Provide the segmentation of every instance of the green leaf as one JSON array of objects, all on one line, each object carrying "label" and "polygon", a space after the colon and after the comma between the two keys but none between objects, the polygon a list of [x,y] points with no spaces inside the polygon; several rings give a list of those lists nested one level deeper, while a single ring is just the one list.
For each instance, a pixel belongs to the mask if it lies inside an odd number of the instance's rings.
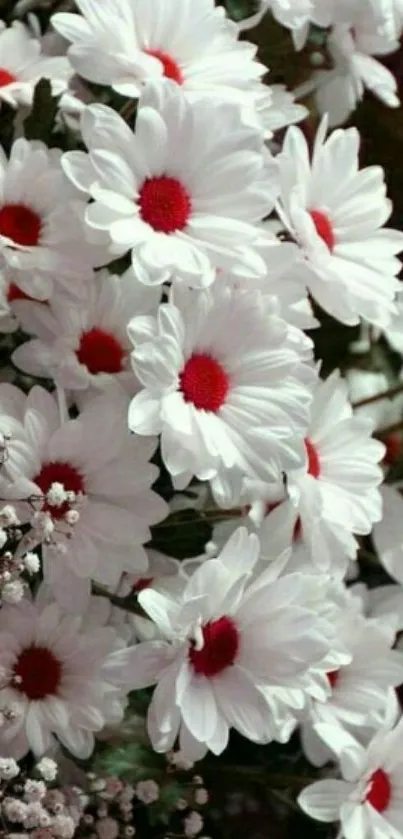
[{"label": "green leaf", "polygon": [[51,85],[49,79],[44,79],[39,80],[35,88],[33,103],[30,113],[24,122],[24,133],[27,140],[40,140],[49,145],[50,140],[54,126],[58,105],[58,98],[52,96]]},{"label": "green leaf", "polygon": [[229,17],[236,21],[240,21],[253,15],[259,10],[259,0],[226,0],[226,7]]},{"label": "green leaf", "polygon": [[178,559],[182,559],[195,557],[204,552],[205,544],[212,538],[212,527],[200,511],[193,509],[186,509],[171,514],[165,521],[152,529],[151,547]]}]

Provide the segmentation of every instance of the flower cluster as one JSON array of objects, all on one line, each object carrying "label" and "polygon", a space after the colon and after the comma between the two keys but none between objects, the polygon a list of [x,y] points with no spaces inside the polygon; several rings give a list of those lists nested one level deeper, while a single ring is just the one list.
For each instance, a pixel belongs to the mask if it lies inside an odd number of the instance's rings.
[{"label": "flower cluster", "polygon": [[[400,273],[403,236],[388,193],[384,169],[367,160],[358,128],[342,126],[368,89],[390,107],[399,107],[397,81],[379,58],[397,50],[403,27],[401,0],[265,0],[252,18],[236,23],[215,0],[76,0],[76,4],[19,3],[0,31],[0,100],[8,130],[0,149],[0,355],[4,347],[12,366],[0,379],[0,739],[1,814],[7,837],[125,839],[135,836],[137,807],[159,816],[169,836],[201,837],[209,794],[203,768],[181,787],[165,780],[205,759],[207,769],[229,748],[233,730],[263,752],[299,737],[301,758],[319,778],[299,795],[300,808],[320,821],[339,821],[345,839],[403,836],[402,724],[398,692],[403,682],[403,498],[402,398],[403,309]],[[320,43],[308,80],[293,92],[267,78],[255,44],[240,36],[267,15],[291,31],[298,51]],[[141,748],[127,765],[137,734],[116,755],[116,770],[103,778],[97,764],[136,713],[143,723]],[[335,362],[318,336],[335,323],[345,337],[347,360]],[[59,775],[66,760],[80,779],[64,783]]]}]

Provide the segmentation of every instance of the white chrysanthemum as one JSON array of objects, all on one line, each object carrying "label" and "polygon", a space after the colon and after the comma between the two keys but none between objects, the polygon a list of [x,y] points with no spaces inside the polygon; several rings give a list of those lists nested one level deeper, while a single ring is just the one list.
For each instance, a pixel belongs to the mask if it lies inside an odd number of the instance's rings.
[{"label": "white chrysanthemum", "polygon": [[21,138],[14,142],[9,161],[0,149],[0,252],[4,265],[11,270],[14,284],[27,295],[43,300],[51,297],[54,287],[60,284],[64,291],[71,294],[78,294],[99,254],[85,238],[84,211],[85,205],[82,198],[66,179],[60,165],[60,153],[37,142],[31,143]]},{"label": "white chrysanthemum", "polygon": [[368,6],[357,13],[349,23],[335,24],[327,40],[327,47],[334,63],[334,69],[327,71],[318,71],[313,75],[317,85],[315,97],[318,109],[321,114],[327,114],[331,126],[340,125],[344,123],[363,97],[366,89],[372,92],[388,107],[397,108],[400,104],[397,81],[391,71],[373,56],[389,54],[398,48],[398,41],[381,32],[379,23]]},{"label": "white chrysanthemum", "polygon": [[165,640],[141,643],[115,656],[122,662],[121,673],[126,687],[139,688],[157,683],[148,713],[148,729],[154,747],[158,752],[171,749],[179,732],[181,749],[191,759],[209,749],[219,755],[226,747],[231,726],[253,741],[265,741],[277,736],[277,719],[265,697],[265,690],[277,686],[291,689],[304,685],[306,668],[325,657],[329,647],[327,623],[309,605],[313,582],[310,577],[306,584],[303,575],[293,575],[276,580],[276,563],[252,582],[247,581],[258,559],[259,545],[257,537],[240,528],[224,547],[223,556],[231,557],[231,569],[220,558],[208,560],[194,572],[180,600],[149,590],[138,595],[141,605],[157,625]]},{"label": "white chrysanthemum", "polygon": [[15,21],[11,27],[3,29],[0,33],[0,100],[14,107],[21,105],[30,106],[32,103],[35,86],[40,79],[45,78],[50,80],[53,94],[58,95],[64,92],[73,73],[68,61],[65,57],[42,55],[40,41],[32,36],[29,31],[22,23]]},{"label": "white chrysanthemum", "polygon": [[351,736],[332,725],[320,724],[317,731],[340,761],[340,770],[343,780],[335,778],[317,781],[304,789],[297,800],[305,813],[322,822],[340,821],[340,837],[347,839],[371,839],[375,836],[381,839],[400,839],[402,832],[403,807],[401,801],[403,762],[403,720],[394,727],[390,721],[374,736],[366,749]]},{"label": "white chrysanthemum", "polygon": [[382,488],[383,510],[383,518],[374,526],[373,537],[374,543],[381,563],[391,577],[401,583],[403,582],[403,498],[398,488],[385,484]]},{"label": "white chrysanthemum", "polygon": [[[134,318],[127,328],[135,346],[132,356],[134,370],[144,389],[134,396],[129,409],[129,428],[139,434],[161,434],[162,458],[179,487],[186,486],[193,474],[202,480],[210,480],[216,496],[221,496],[227,481],[227,472],[232,469],[241,474],[265,476],[278,471],[278,461],[285,468],[286,463],[300,462],[303,454],[298,433],[303,434],[311,397],[308,385],[314,379],[315,373],[305,362],[305,356],[294,347],[292,330],[276,314],[276,301],[272,299],[270,305],[256,292],[241,292],[228,288],[215,287],[215,291],[196,292],[184,289],[173,296],[173,302],[161,305],[157,318]],[[304,350],[310,349],[310,342],[304,338]]]},{"label": "white chrysanthemum", "polygon": [[198,0],[196,7],[191,0],[148,0],[108,0],[101,5],[90,0],[78,0],[77,6],[83,15],[59,13],[52,17],[53,26],[72,44],[67,53],[75,70],[83,77],[97,83],[110,85],[121,95],[138,98],[145,83],[164,77],[176,83],[190,100],[195,101],[201,96],[221,101],[237,102],[252,112],[261,98],[270,97],[269,90],[259,81],[267,68],[255,60],[257,49],[255,45],[238,40],[239,28],[225,17],[224,8],[215,6],[214,0]]},{"label": "white chrysanthemum", "polygon": [[190,105],[178,85],[168,81],[147,86],[140,98],[134,134],[121,117],[111,109],[100,105],[90,106],[83,113],[81,128],[89,153],[71,152],[63,156],[64,170],[77,187],[89,192],[94,201],[88,206],[86,217],[88,226],[109,236],[114,253],[122,254],[131,251],[133,266],[139,279],[146,284],[160,284],[169,279],[185,281],[188,285],[199,286],[210,284],[214,279],[216,267],[230,270],[238,264],[253,276],[264,275],[264,263],[256,248],[260,233],[257,223],[270,212],[277,187],[277,166],[264,150],[260,134],[242,122],[240,109],[234,105],[219,105],[204,99]]},{"label": "white chrysanthemum", "polygon": [[323,308],[342,322],[350,325],[358,323],[360,317],[381,327],[386,326],[395,310],[394,297],[400,286],[396,276],[402,265],[395,255],[403,249],[403,233],[382,227],[390,216],[392,205],[387,198],[383,169],[373,166],[359,171],[359,134],[355,128],[334,131],[326,140],[327,122],[323,120],[316,137],[311,161],[307,142],[299,128],[292,127],[288,130],[282,152],[279,156],[282,188],[278,209],[283,222],[301,248],[300,279]]},{"label": "white chrysanthemum", "polygon": [[316,699],[312,697],[307,709],[307,716],[302,726],[302,741],[307,758],[315,765],[323,765],[330,758],[326,744],[322,743],[316,732],[316,723],[324,722],[359,732],[366,729],[374,730],[381,725],[389,704],[390,689],[401,684],[403,680],[403,654],[399,651],[391,649],[395,643],[398,620],[396,615],[379,616],[375,618],[365,618],[362,611],[364,605],[361,598],[349,595],[344,591],[345,607],[341,609],[336,624],[336,636],[349,652],[351,657],[350,662],[336,669],[330,669],[327,674],[330,691],[325,701]]},{"label": "white chrysanthemum", "polygon": [[[373,524],[381,519],[382,503],[379,488],[383,478],[382,468],[378,465],[385,453],[384,445],[370,437],[374,425],[366,418],[354,414],[348,399],[347,386],[336,370],[326,381],[318,384],[311,408],[311,417],[305,441],[306,453],[306,470],[295,471],[287,475],[289,493],[300,516],[302,530],[308,537],[313,526],[323,533],[325,541],[328,537],[339,543],[342,557],[345,553],[354,559],[356,552],[355,535],[364,535],[371,532]],[[321,557],[316,553],[318,563]]]},{"label": "white chrysanthemum", "polygon": [[25,331],[37,337],[17,347],[12,356],[13,363],[23,371],[33,376],[52,377],[59,386],[68,390],[84,390],[90,387],[101,389],[113,379],[120,381],[133,392],[135,385],[129,357],[132,346],[127,334],[127,324],[131,317],[149,312],[157,307],[160,297],[160,290],[146,287],[138,282],[131,267],[121,276],[114,276],[105,271],[95,274],[87,284],[85,297],[78,303],[67,306],[65,299],[56,296],[48,307],[26,303],[18,306],[19,321]]},{"label": "white chrysanthemum", "polygon": [[[20,521],[32,521],[34,510],[41,511],[50,524],[43,548],[45,577],[50,584],[56,598],[74,610],[77,596],[75,574],[81,578],[80,593],[84,601],[88,593],[91,578],[105,585],[116,585],[123,571],[146,571],[147,560],[143,545],[150,537],[150,525],[163,518],[166,513],[166,503],[150,489],[158,474],[157,468],[148,462],[156,446],[155,437],[148,440],[131,437],[125,433],[124,415],[128,405],[125,393],[114,390],[109,396],[105,394],[90,400],[77,420],[61,421],[56,399],[40,387],[34,387],[27,397],[15,387],[5,384],[0,386],[0,405],[2,416],[2,431],[8,428],[12,435],[7,452],[7,463],[1,471],[3,497],[19,499]],[[31,498],[31,504],[22,500]]]},{"label": "white chrysanthemum", "polygon": [[[353,404],[364,401],[363,405],[358,405],[356,411],[360,417],[367,417],[371,421],[374,428],[384,428],[399,423],[403,415],[403,393],[398,393],[393,397],[377,398],[383,393],[387,393],[391,386],[385,373],[351,368],[344,374],[349,388],[350,400]],[[400,431],[392,431],[387,435],[382,437],[386,450],[384,458],[384,465],[391,466],[400,459],[402,448],[402,441]],[[403,378],[400,373],[399,379]],[[368,404],[364,403],[368,399]]]},{"label": "white chrysanthemum", "polygon": [[91,598],[85,617],[66,615],[42,587],[34,603],[26,599],[16,606],[3,605],[0,614],[0,655],[1,671],[0,708],[13,708],[15,717],[0,728],[0,752],[21,759],[30,749],[39,757],[51,747],[55,736],[71,752],[79,758],[88,758],[94,749],[94,733],[100,731],[107,724],[116,724],[122,719],[124,707],[124,693],[114,684],[113,669],[108,665],[122,645],[113,628],[103,626],[98,601],[102,598]]}]

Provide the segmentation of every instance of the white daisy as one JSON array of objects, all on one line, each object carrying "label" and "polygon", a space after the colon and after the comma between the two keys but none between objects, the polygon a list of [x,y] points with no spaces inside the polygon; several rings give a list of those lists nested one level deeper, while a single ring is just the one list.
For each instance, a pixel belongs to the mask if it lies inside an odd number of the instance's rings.
[{"label": "white daisy", "polygon": [[259,545],[257,537],[240,528],[228,542],[222,554],[231,556],[231,571],[219,558],[206,561],[192,576],[184,591],[182,601],[147,590],[139,594],[140,603],[159,628],[166,640],[141,643],[116,656],[122,663],[122,678],[126,687],[139,688],[157,683],[148,713],[148,729],[154,747],[158,752],[171,749],[179,732],[181,749],[191,759],[209,749],[219,755],[226,747],[231,726],[250,739],[258,742],[275,737],[277,724],[265,698],[265,688],[272,686],[294,687],[303,684],[306,668],[324,656],[328,648],[327,625],[305,602],[310,600],[312,581],[305,585],[303,576],[296,575],[276,581],[274,567],[248,585],[248,579],[258,559]]},{"label": "white daisy", "polygon": [[[131,251],[133,266],[139,279],[147,284],[160,284],[169,279],[184,280],[190,285],[206,285],[213,281],[215,268],[228,269],[240,264],[252,277],[264,274],[264,263],[255,246],[260,234],[257,223],[270,212],[277,187],[277,166],[264,150],[260,134],[241,121],[241,112],[237,106],[215,104],[203,99],[192,105],[173,81],[148,85],[139,100],[135,134],[116,112],[102,105],[89,106],[84,112],[81,125],[84,140],[89,149],[89,155],[77,151],[63,156],[64,170],[77,187],[89,192],[94,201],[87,208],[86,219],[89,227],[109,237],[114,252],[121,254]],[[242,203],[238,200],[242,190]]]},{"label": "white daisy", "polygon": [[[346,373],[345,377],[349,388],[350,399],[353,404],[358,403],[387,392],[391,385],[384,373],[351,368]],[[403,415],[403,393],[397,393],[393,398],[388,397],[364,404],[356,408],[358,415],[368,417],[371,421],[374,428],[381,428],[399,423]],[[382,438],[386,449],[383,464],[390,467],[400,459],[402,448],[401,432],[393,431]]]},{"label": "white daisy", "polygon": [[28,304],[18,306],[19,320],[24,330],[37,337],[20,345],[14,352],[12,358],[14,364],[26,373],[33,376],[52,377],[59,386],[67,390],[102,389],[112,378],[122,382],[133,392],[136,383],[130,366],[129,354],[132,347],[126,328],[131,317],[145,313],[156,308],[160,298],[160,290],[146,287],[138,282],[131,267],[121,276],[113,276],[104,270],[94,275],[86,286],[86,296],[79,304],[67,306],[65,298],[56,296],[49,307]]},{"label": "white daisy", "polygon": [[32,36],[29,31],[22,23],[15,21],[9,28],[4,28],[0,33],[0,100],[14,107],[21,105],[28,106],[32,104],[34,89],[38,81],[43,78],[50,79],[52,86],[52,93],[57,96],[65,91],[73,72],[66,57],[59,56],[47,56],[42,54],[40,41]]},{"label": "white daisy", "polygon": [[383,510],[383,517],[375,526],[373,532],[373,540],[380,561],[390,576],[399,582],[403,583],[403,498],[398,488],[384,483],[382,488]]},{"label": "white daisy", "polygon": [[83,221],[85,203],[66,179],[60,166],[60,153],[37,142],[30,143],[24,139],[18,139],[13,144],[9,161],[0,149],[0,252],[4,266],[12,270],[13,284],[28,296],[43,300],[50,298],[56,284],[60,284],[67,293],[78,294],[99,253],[86,239]]},{"label": "white daisy", "polygon": [[[202,480],[209,480],[217,497],[224,491],[228,470],[234,469],[237,473],[260,477],[278,473],[278,463],[299,463],[303,457],[302,444],[297,435],[304,432],[311,395],[308,385],[316,375],[294,346],[292,331],[276,314],[276,301],[264,301],[258,292],[242,292],[226,287],[215,287],[215,291],[196,292],[184,289],[174,295],[171,303],[161,305],[157,318],[134,318],[127,328],[135,346],[132,358],[135,374],[145,388],[132,399],[129,411],[129,428],[139,434],[161,434],[162,458],[180,489],[195,475]],[[311,345],[304,338],[304,350]]]},{"label": "white daisy", "polygon": [[278,210],[284,224],[300,246],[301,252],[300,279],[323,308],[339,320],[350,325],[358,323],[360,317],[381,327],[386,326],[395,310],[394,297],[400,286],[396,276],[402,265],[395,255],[403,249],[403,233],[382,227],[390,216],[392,203],[387,199],[383,170],[379,167],[369,167],[359,171],[359,134],[355,128],[334,131],[326,140],[327,122],[323,120],[316,137],[313,154],[310,161],[307,141],[299,129],[292,127],[288,130],[282,152],[278,157],[281,175],[281,195]]},{"label": "white daisy", "polygon": [[78,0],[77,6],[82,15],[59,13],[52,17],[53,26],[71,43],[68,56],[76,72],[94,82],[110,85],[121,95],[138,98],[145,83],[163,77],[179,85],[189,100],[194,101],[201,96],[221,101],[237,102],[253,112],[254,106],[268,91],[260,81],[267,68],[256,61],[257,47],[253,44],[238,40],[238,27],[225,17],[224,8],[215,6],[214,0],[199,0],[196,6],[189,0],[173,0],[168,4],[163,0],[108,0],[101,5],[90,0]]},{"label": "white daisy", "polygon": [[114,630],[91,620],[93,602],[101,598],[93,598],[88,605],[88,613],[85,617],[66,615],[41,589],[35,602],[25,599],[15,606],[3,605],[0,614],[0,664],[1,670],[0,703],[2,710],[13,708],[14,714],[13,721],[3,724],[0,734],[1,752],[19,759],[31,749],[37,757],[48,751],[54,742],[54,735],[71,752],[79,758],[88,758],[94,749],[94,733],[102,730],[105,724],[115,724],[121,721],[125,704],[123,691],[114,684],[113,671],[108,665],[122,645]]},{"label": "white daisy", "polygon": [[[150,538],[149,526],[166,516],[166,503],[150,489],[158,474],[158,469],[148,462],[156,446],[155,438],[144,439],[129,437],[124,430],[124,417],[127,401],[124,391],[99,396],[89,401],[78,419],[61,421],[56,399],[41,387],[34,387],[27,397],[14,386],[0,385],[0,405],[2,413],[2,427],[13,434],[7,452],[7,463],[1,473],[3,497],[19,500],[19,516],[21,521],[38,524],[42,527],[45,518],[44,572],[56,598],[74,612],[76,606],[72,594],[77,598],[75,574],[81,578],[80,592],[84,602],[89,592],[91,579],[108,586],[117,584],[123,571],[147,570],[147,558],[143,546]],[[44,538],[37,529],[26,537],[34,543]]]},{"label": "white daisy", "polygon": [[[311,408],[311,419],[305,437],[306,457],[305,469],[287,473],[288,492],[299,515],[302,531],[311,541],[313,556],[319,564],[329,567],[325,554],[315,548],[314,534],[321,534],[322,542],[340,546],[340,560],[343,564],[346,557],[355,558],[357,547],[354,535],[364,535],[371,532],[373,524],[382,518],[382,503],[379,487],[384,477],[379,464],[386,452],[383,444],[370,438],[373,426],[368,419],[354,414],[348,399],[347,386],[336,370],[326,381],[318,383]],[[334,556],[334,550],[330,550],[330,556]]]},{"label": "white daisy", "polygon": [[393,75],[374,55],[382,56],[394,52],[399,46],[393,31],[392,37],[382,28],[379,16],[369,2],[358,4],[348,11],[347,21],[340,16],[341,22],[334,25],[327,39],[327,48],[334,63],[334,69],[330,71],[319,71],[313,75],[317,86],[315,98],[319,112],[328,115],[330,126],[343,124],[354,109],[363,98],[366,88],[376,95],[385,105],[395,108],[400,104],[397,82]]},{"label": "white daisy", "polygon": [[320,821],[327,822],[340,821],[340,836],[349,839],[371,839],[376,836],[380,839],[400,839],[402,832],[403,810],[402,802],[403,740],[403,720],[394,727],[390,723],[378,732],[366,748],[361,745],[350,735],[330,725],[320,724],[317,730],[338,758],[342,780],[336,778],[321,780],[305,788],[299,797],[298,802],[305,813]]},{"label": "white daisy", "polygon": [[348,596],[347,590],[344,594],[345,608],[340,610],[339,617],[336,624],[336,635],[351,655],[351,661],[343,666],[329,669],[327,675],[330,691],[325,701],[316,699],[312,697],[307,709],[307,715],[301,729],[302,741],[307,758],[315,765],[323,765],[329,758],[328,748],[321,741],[315,724],[323,722],[357,731],[359,736],[364,728],[375,730],[382,723],[388,706],[390,688],[400,685],[403,680],[403,656],[401,652],[392,649],[396,639],[397,618],[389,615],[372,618],[365,618],[362,611],[363,605],[361,598]]}]

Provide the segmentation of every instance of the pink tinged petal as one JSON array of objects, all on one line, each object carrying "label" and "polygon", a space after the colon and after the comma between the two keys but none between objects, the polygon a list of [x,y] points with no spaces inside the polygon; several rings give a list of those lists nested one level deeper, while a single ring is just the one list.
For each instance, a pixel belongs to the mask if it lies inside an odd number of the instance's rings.
[{"label": "pink tinged petal", "polygon": [[50,732],[46,725],[43,715],[41,704],[37,702],[30,703],[25,720],[26,733],[31,749],[36,756],[43,755],[46,750],[51,747],[51,737]]},{"label": "pink tinged petal", "polygon": [[97,500],[89,504],[83,512],[80,521],[80,529],[92,536],[95,540],[111,544],[115,543],[128,546],[142,542],[147,541],[149,537],[149,529],[146,523],[132,512],[116,505],[106,503]]},{"label": "pink tinged petal", "polygon": [[86,759],[92,754],[94,747],[94,737],[92,732],[76,728],[71,724],[69,727],[57,732],[59,740],[64,744],[71,753],[82,759]]},{"label": "pink tinged petal", "polygon": [[244,578],[235,578],[228,568],[223,565],[218,559],[211,559],[194,572],[183,594],[185,602],[191,601],[196,598],[204,597],[208,591],[208,596],[205,609],[201,604],[201,614],[210,619],[233,613],[242,595],[244,581],[247,575],[245,571]]},{"label": "pink tinged petal", "polygon": [[128,424],[130,431],[135,432],[141,435],[151,435],[160,434],[162,430],[163,424],[161,417],[161,400],[159,396],[155,397],[147,390],[142,390],[131,401],[128,411]]},{"label": "pink tinged petal", "polygon": [[246,573],[252,572],[259,558],[260,545],[258,537],[254,534],[250,534],[245,527],[240,527],[231,535],[218,557],[219,561],[229,569],[233,575],[237,571],[241,577]]},{"label": "pink tinged petal", "polygon": [[267,705],[262,695],[243,670],[234,665],[211,682],[219,710],[224,715],[229,725],[233,727],[247,738],[255,742],[265,737],[269,732],[269,726],[268,722],[270,717]]},{"label": "pink tinged petal", "polygon": [[139,595],[138,599],[140,604],[151,618],[168,638],[172,636],[172,626],[176,619],[178,612],[178,605],[163,594],[152,589],[145,589]]},{"label": "pink tinged petal", "polygon": [[62,155],[61,164],[64,172],[68,179],[82,192],[89,193],[94,182],[97,178],[97,176],[88,154],[78,151],[72,151]]},{"label": "pink tinged petal", "polygon": [[167,643],[158,641],[149,641],[110,654],[103,665],[102,672],[106,679],[116,685],[127,687],[131,690],[137,690],[145,688],[157,682],[162,672],[170,662],[172,658],[172,651]]},{"label": "pink tinged petal", "polygon": [[216,728],[218,715],[216,702],[212,685],[212,681],[201,675],[194,675],[192,680],[183,693],[178,703],[185,723],[195,738],[201,742],[207,742],[214,732]]},{"label": "pink tinged petal", "polygon": [[[351,789],[350,784],[340,780],[321,780],[305,788],[298,798],[298,802],[301,808],[306,814],[319,821],[324,822],[329,822],[338,821],[340,817],[340,809],[342,805],[347,799]],[[357,835],[354,839],[359,839]]]},{"label": "pink tinged petal", "polygon": [[169,735],[172,730],[176,725],[179,728],[180,715],[176,698],[176,678],[181,662],[177,661],[162,674],[155,689],[149,710],[153,715],[157,727],[162,735]]},{"label": "pink tinged petal", "polygon": [[182,722],[179,735],[179,744],[180,750],[186,760],[193,762],[200,760],[205,756],[208,750],[206,745],[197,740],[189,730],[186,725]]}]

